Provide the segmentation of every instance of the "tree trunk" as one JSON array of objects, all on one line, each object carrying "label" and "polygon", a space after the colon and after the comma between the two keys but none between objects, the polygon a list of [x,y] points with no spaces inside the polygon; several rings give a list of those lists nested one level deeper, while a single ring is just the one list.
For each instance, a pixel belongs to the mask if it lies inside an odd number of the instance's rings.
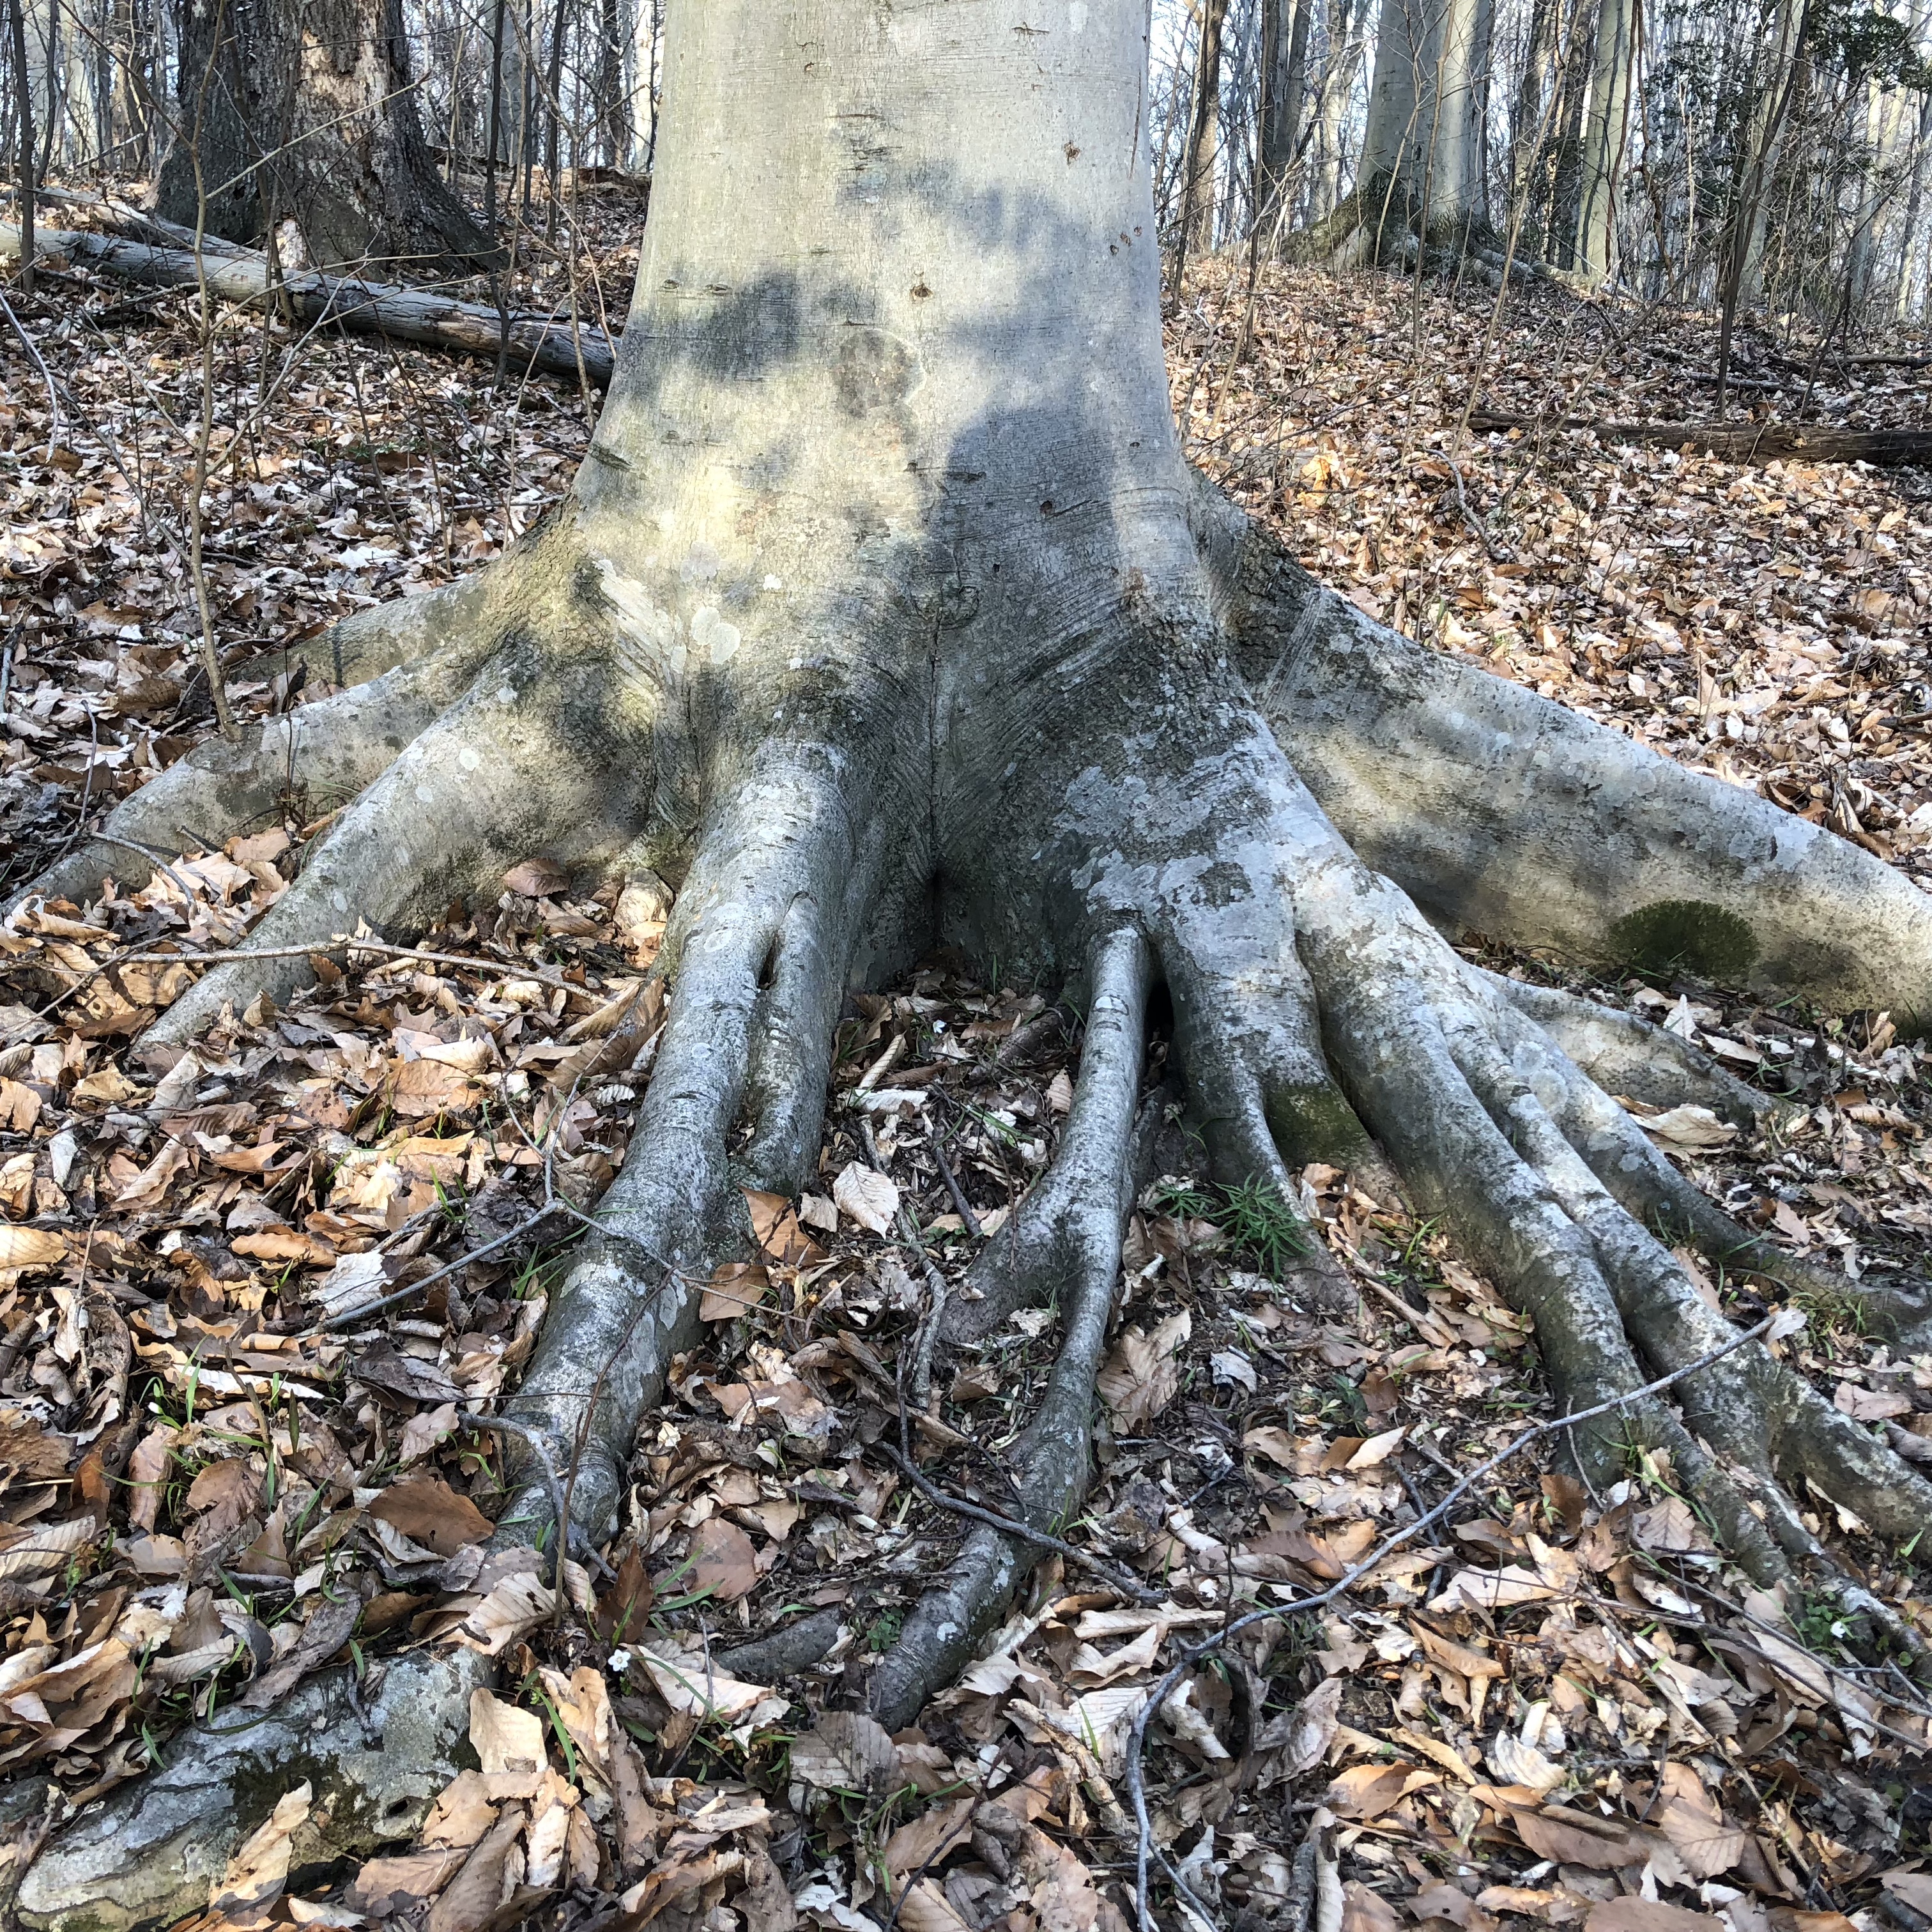
[{"label": "tree trunk", "polygon": [[626,0],[598,0],[598,44],[594,89],[599,160],[620,170],[625,164],[628,119],[624,87],[625,56],[628,27]]},{"label": "tree trunk", "polygon": [[1726,366],[1732,319],[1740,308],[1748,313],[1761,303],[1763,291],[1763,266],[1772,200],[1795,104],[1802,96],[1811,10],[1809,0],[1779,0],[1776,26],[1742,154],[1742,168],[1728,227],[1720,270],[1723,346],[1720,363]]},{"label": "tree trunk", "polygon": [[1550,159],[1544,250],[1544,260],[1565,271],[1575,266],[1582,193],[1582,159],[1585,118],[1588,92],[1589,69],[1574,56],[1564,63],[1556,114],[1557,129]]},{"label": "tree trunk", "polygon": [[230,0],[181,0],[176,110],[179,136],[162,169],[158,208],[167,220],[251,246],[263,242],[274,220],[295,219],[309,261],[319,267],[406,264],[418,268],[470,266],[490,253],[489,240],[438,176],[421,127],[416,86],[409,73],[400,0],[271,0],[248,8]]},{"label": "tree trunk", "polygon": [[1341,200],[1345,178],[1342,134],[1346,120],[1346,106],[1362,57],[1360,16],[1352,0],[1330,0],[1326,25],[1326,53],[1316,109],[1316,139],[1317,162],[1315,192],[1308,216],[1311,224],[1322,222],[1335,212]]},{"label": "tree trunk", "polygon": [[635,173],[650,172],[656,138],[658,47],[662,24],[662,0],[631,0],[631,34],[627,50],[627,143],[624,164]]},{"label": "tree trunk", "polygon": [[1229,0],[1203,0],[1199,44],[1192,92],[1192,105],[1183,160],[1182,196],[1177,262],[1183,266],[1188,257],[1210,251],[1214,242],[1217,177],[1221,144],[1221,75],[1223,34]]},{"label": "tree trunk", "polygon": [[1921,95],[1912,150],[1910,186],[1900,239],[1898,266],[1892,308],[1894,319],[1902,324],[1910,320],[1914,284],[1913,244],[1919,232],[1919,216],[1924,198],[1928,170],[1932,169],[1932,91]]},{"label": "tree trunk", "polygon": [[1510,136],[1510,170],[1512,196],[1522,196],[1526,221],[1534,219],[1538,205],[1531,185],[1544,146],[1539,137],[1558,49],[1562,10],[1558,0],[1532,0],[1528,41],[1524,54],[1522,74],[1511,109]]},{"label": "tree trunk", "polygon": [[1457,236],[1472,221],[1483,226],[1486,191],[1484,134],[1491,11],[1488,0],[1384,0],[1372,83],[1364,154],[1357,181],[1363,222],[1381,231],[1384,205],[1390,225]]},{"label": "tree trunk", "polygon": [[1258,137],[1258,164],[1256,220],[1264,235],[1272,242],[1288,218],[1301,140],[1302,111],[1311,20],[1316,0],[1264,0],[1262,29],[1262,105]]},{"label": "tree trunk", "polygon": [[[1754,1270],[1783,1267],[1658,1154],[1613,1094],[1748,1111],[1754,1100],[1676,1036],[1478,969],[1424,916],[1638,970],[1700,973],[1830,1004],[1932,1012],[1932,900],[1860,848],[1481,671],[1419,650],[1316,586],[1234,506],[1190,477],[1169,404],[1148,152],[1142,8],[1039,0],[1018,34],[1010,5],[956,0],[911,8],[689,0],[671,12],[658,176],[614,382],[568,503],[478,578],[352,618],[305,651],[344,689],[171,766],[28,890],[82,901],[184,836],[226,837],[296,783],[348,799],[237,958],[215,963],[146,1035],[150,1064],[298,991],[338,931],[417,934],[454,898],[488,904],[513,854],[590,877],[646,866],[676,887],[663,956],[670,996],[628,1159],[549,1304],[509,1414],[572,1478],[560,1526],[537,1456],[520,1455],[496,1544],[604,1544],[622,1517],[636,1433],[696,1333],[700,1287],[750,1245],[745,1187],[794,1195],[815,1177],[836,1024],[849,994],[944,945],[1066,993],[1088,1016],[1077,1086],[1059,1151],[930,1324],[943,1351],[983,1342],[1022,1306],[1046,1308],[1057,1348],[1038,1412],[1000,1454],[1017,1528],[976,1526],[855,1688],[889,1731],[909,1726],[1010,1609],[1046,1538],[1078,1522],[1127,1214],[1150,993],[1165,989],[1169,1052],[1212,1175],[1293,1201],[1300,1163],[1394,1166],[1532,1320],[1558,1414],[1595,1405],[1569,1450],[1594,1481],[1657,1451],[1740,1565],[1766,1587],[1796,1576],[1838,1610],[1856,1599],[1786,1486],[1798,1474],[1890,1542],[1932,1516],[1932,1489],[1789,1366],[1736,1336],[1653,1226]],[[279,1794],[306,1778],[315,1798],[292,1876],[412,1833],[448,1769],[483,1660],[418,1649],[390,1660],[367,1746],[340,1670],[319,1676],[269,1713],[170,1740],[166,1770],[113,1791],[28,1868],[15,1911],[30,1932],[162,1921],[192,1910]],[[1932,1345],[1924,1297],[1888,1286],[1872,1301],[1903,1356]],[[1313,1244],[1289,1269],[1300,1305],[1346,1312],[1348,1290]],[[619,1030],[596,1063],[626,1067],[645,1042]],[[1682,1414],[1642,1388],[1680,1370]]]},{"label": "tree trunk", "polygon": [[1625,147],[1630,76],[1634,46],[1634,30],[1637,0],[1599,0],[1589,103],[1584,135],[1576,266],[1590,286],[1600,286],[1609,280],[1615,265],[1618,184]]},{"label": "tree trunk", "polygon": [[22,292],[31,296],[34,288],[36,161],[34,100],[23,0],[7,0],[9,55],[14,85],[17,165],[21,213],[20,254]]}]

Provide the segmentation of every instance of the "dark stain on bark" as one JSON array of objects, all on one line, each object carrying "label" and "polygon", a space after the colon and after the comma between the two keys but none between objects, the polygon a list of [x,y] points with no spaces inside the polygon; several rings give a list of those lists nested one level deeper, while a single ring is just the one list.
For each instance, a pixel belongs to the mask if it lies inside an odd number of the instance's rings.
[{"label": "dark stain on bark", "polygon": [[923,381],[924,373],[913,346],[892,333],[868,326],[850,328],[838,348],[834,362],[833,382],[842,406],[848,416],[860,418],[893,407],[914,392]]}]

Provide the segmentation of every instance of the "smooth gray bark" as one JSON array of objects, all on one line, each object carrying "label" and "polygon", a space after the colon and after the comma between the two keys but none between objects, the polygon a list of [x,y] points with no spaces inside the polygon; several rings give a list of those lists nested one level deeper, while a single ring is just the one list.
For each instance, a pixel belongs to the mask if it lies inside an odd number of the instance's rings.
[{"label": "smooth gray bark", "polygon": [[1301,146],[1302,113],[1312,17],[1316,0],[1264,0],[1262,28],[1262,112],[1258,137],[1257,224],[1270,242],[1276,238],[1288,217]]},{"label": "smooth gray bark", "polygon": [[1217,190],[1221,144],[1221,94],[1222,44],[1229,0],[1204,0],[1192,93],[1192,106],[1184,154],[1179,260],[1210,251],[1214,244],[1219,199]]},{"label": "smooth gray bark", "polygon": [[[1449,232],[1472,220],[1486,223],[1486,190],[1484,141],[1492,11],[1490,0],[1384,0],[1371,87],[1367,128],[1357,184],[1377,202],[1390,195],[1391,218],[1400,224]],[[1361,218],[1372,225],[1378,208],[1364,208]]]},{"label": "smooth gray bark", "polygon": [[1608,280],[1615,267],[1618,187],[1625,146],[1636,0],[1599,0],[1588,106],[1586,120],[1576,266],[1591,286]]}]

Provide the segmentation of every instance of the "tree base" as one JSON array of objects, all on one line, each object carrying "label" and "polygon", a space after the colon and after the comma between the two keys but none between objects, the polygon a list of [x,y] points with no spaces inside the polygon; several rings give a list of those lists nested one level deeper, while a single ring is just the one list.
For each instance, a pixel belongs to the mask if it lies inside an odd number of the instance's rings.
[{"label": "tree base", "polygon": [[[1442,1216],[1534,1326],[1560,1413],[1615,1408],[1571,1432],[1575,1465],[1598,1484],[1660,1450],[1736,1558],[1761,1583],[1792,1576],[1869,1616],[1790,1496],[1797,1474],[1900,1543],[1932,1520],[1932,1486],[1756,1342],[1740,1348],[1655,1228],[1733,1258],[1753,1241],[1687,1186],[1610,1091],[1750,1116],[1760,1101],[1682,1044],[1586,1005],[1490,976],[1459,956],[1402,886],[1449,914],[1474,902],[1613,934],[1616,896],[1684,875],[1754,935],[1746,970],[1810,971],[1814,989],[1872,961],[1915,981],[1932,968],[1932,908],[1862,854],[1491,680],[1422,653],[1323,595],[1220,502],[1202,500],[1196,538],[1228,616],[1130,588],[1107,610],[1079,674],[1050,692],[1020,676],[947,735],[932,682],[862,662],[831,674],[754,660],[713,606],[674,626],[634,577],[562,518],[470,586],[355,620],[326,646],[338,677],[368,677],[238,746],[212,744],[136,794],[38,891],[82,897],[137,844],[178,850],[177,825],[227,832],[297,775],[359,790],[251,938],[254,956],[214,967],[154,1025],[147,1046],[182,1048],[224,1012],[290,995],[315,948],[364,922],[407,938],[453,898],[490,896],[509,860],[545,852],[571,867],[646,862],[680,885],[663,958],[671,998],[631,1158],[596,1212],[596,1232],[559,1288],[510,1416],[569,1477],[572,1530],[598,1545],[615,1530],[636,1432],[694,1330],[700,1288],[744,1244],[742,1188],[796,1193],[816,1160],[836,1024],[849,988],[950,934],[1042,968],[1088,1010],[1088,1046],[1060,1150],[934,1336],[940,1352],[1017,1306],[1058,1304],[1060,1348],[1044,1402],[1016,1451],[1017,1516],[979,1524],[869,1679],[872,1708],[902,1725],[961,1668],[1085,1492],[1094,1385],[1118,1279],[1150,989],[1165,989],[1191,1113],[1216,1178],[1292,1196],[1302,1164],[1393,1162],[1418,1210]],[[381,1690],[383,1750],[368,1748],[343,1678],[320,1682],[240,1741],[212,1736],[44,1852],[20,1893],[22,1922],[53,1932],[150,1923],[192,1907],[267,1805],[263,1751],[285,1790],[292,1758],[326,1801],[315,1858],[406,1834],[448,1771],[476,1665],[461,1658],[398,1662]],[[503,1518],[530,1541],[553,1526],[550,1486],[529,1454]],[[1847,948],[1861,922],[1896,944]],[[1906,1294],[1887,1312],[1922,1322],[1924,1302]],[[1524,808],[1498,809],[1505,766]],[[1644,1387],[1688,1370],[1666,1401]]]}]

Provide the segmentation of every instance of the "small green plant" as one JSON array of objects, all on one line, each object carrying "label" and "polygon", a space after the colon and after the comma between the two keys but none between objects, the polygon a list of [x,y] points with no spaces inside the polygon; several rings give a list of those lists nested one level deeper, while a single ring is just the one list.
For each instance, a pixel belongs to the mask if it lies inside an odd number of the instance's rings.
[{"label": "small green plant", "polygon": [[1793,1628],[1805,1647],[1815,1652],[1830,1648],[1840,1642],[1847,1634],[1840,1611],[1828,1599],[1808,1596],[1803,1598],[1792,1617]]},{"label": "small green plant", "polygon": [[893,1609],[883,1611],[867,1631],[865,1641],[868,1651],[876,1654],[883,1654],[897,1640],[904,1622],[903,1612]]},{"label": "small green plant", "polygon": [[1168,1179],[1158,1184],[1150,1198],[1156,1210],[1180,1220],[1206,1220],[1228,1235],[1236,1257],[1270,1278],[1280,1276],[1292,1261],[1308,1252],[1308,1240],[1302,1221],[1282,1191],[1268,1181],[1249,1180],[1230,1186],[1197,1184],[1189,1179]]},{"label": "small green plant", "polygon": [[1826,1346],[1835,1330],[1848,1329],[1856,1336],[1864,1336],[1868,1314],[1864,1298],[1849,1288],[1841,1292],[1826,1282],[1809,1281],[1792,1293],[1792,1304],[1808,1317],[1809,1339],[1816,1346]]}]

